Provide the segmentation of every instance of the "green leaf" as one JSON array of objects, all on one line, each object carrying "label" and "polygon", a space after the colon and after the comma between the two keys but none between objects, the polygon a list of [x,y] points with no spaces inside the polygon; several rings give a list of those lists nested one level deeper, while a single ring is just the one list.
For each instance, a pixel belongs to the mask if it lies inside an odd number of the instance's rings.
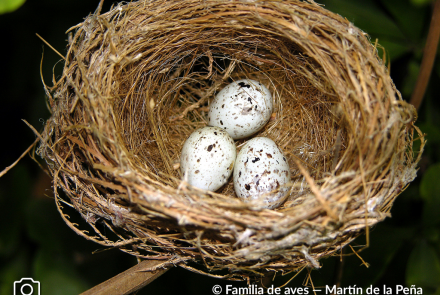
[{"label": "green leaf", "polygon": [[[406,53],[410,50],[407,45],[405,45],[400,42],[398,42],[384,38],[378,39],[378,43],[385,49],[386,53],[387,61],[390,60],[392,61],[400,57]],[[381,49],[378,49],[379,55],[381,58],[383,57]]]},{"label": "green leaf", "polygon": [[29,259],[28,255],[26,251],[22,250],[13,259],[8,262],[2,262],[0,269],[0,295],[8,295],[13,294],[14,281],[18,281],[22,278],[27,276],[27,269],[29,265]]},{"label": "green leaf", "polygon": [[426,238],[427,241],[430,242],[434,244],[440,241],[440,229],[436,227],[427,227],[423,229],[423,237]]},{"label": "green leaf", "polygon": [[416,6],[422,6],[427,5],[435,1],[433,0],[411,0],[411,3],[415,5]]},{"label": "green leaf", "polygon": [[2,14],[15,11],[17,9],[22,6],[25,2],[27,0],[0,0],[0,14]]},{"label": "green leaf", "polygon": [[385,6],[392,16],[400,30],[402,31],[406,38],[409,46],[414,46],[418,43],[417,41],[421,39],[425,32],[423,30],[426,8],[415,7],[409,0],[382,0],[381,3]]},{"label": "green leaf", "polygon": [[420,287],[436,288],[440,286],[440,261],[438,256],[436,252],[433,247],[426,243],[426,241],[422,240],[415,246],[410,255],[408,260],[406,272],[406,284],[410,286],[410,285],[414,285]]},{"label": "green leaf", "polygon": [[[6,226],[4,226],[0,232],[0,256],[8,257],[12,253],[15,251],[17,246],[19,242],[21,223],[21,221],[4,223],[0,221],[0,224],[9,224]],[[5,218],[0,218],[0,220],[3,219],[7,220],[8,217],[12,217],[12,218],[8,220],[14,219],[12,216],[15,211],[9,210],[5,210],[3,217]]]},{"label": "green leaf", "polygon": [[417,123],[418,127],[420,128],[423,133],[427,134],[426,138],[430,144],[436,143],[440,143],[440,128],[431,123]]},{"label": "green leaf", "polygon": [[[373,269],[373,278],[370,282],[375,282],[380,279],[402,244],[414,235],[414,228],[400,228],[382,224],[370,232],[370,249],[362,253],[363,258],[367,259],[371,264],[369,271]],[[383,252],[378,256],[381,256],[381,263],[377,264],[378,260],[377,257],[379,252]],[[376,260],[376,264],[372,262]]]},{"label": "green leaf", "polygon": [[[350,282],[359,282],[359,277],[362,277],[365,285],[360,287],[367,287],[371,284],[375,284],[383,276],[392,260],[403,244],[409,240],[414,234],[414,228],[410,227],[398,227],[385,224],[380,224],[376,227],[371,229],[370,234],[370,246],[359,254],[365,261],[370,264],[369,268],[363,267],[359,267],[360,263],[359,258],[353,255],[346,258],[345,265],[345,269],[342,284],[350,284]],[[350,248],[346,247],[345,253],[351,252]],[[348,271],[351,267],[356,268],[356,271]],[[366,242],[359,242],[359,239],[364,239],[360,237],[356,240],[359,243],[363,244]]]},{"label": "green leaf", "polygon": [[88,289],[89,287],[75,270],[73,261],[59,253],[43,249],[38,252],[34,262],[34,279],[40,282],[41,294],[53,295],[58,294],[63,294],[67,295],[72,294],[78,294]]},{"label": "green leaf", "polygon": [[5,183],[7,183],[8,189],[13,194],[4,197],[0,187],[0,223],[8,226],[2,226],[0,232],[0,257],[10,257],[14,251],[16,251],[19,241],[23,220],[24,205],[29,198],[30,193],[31,181],[30,174],[25,165],[19,164],[1,179]]},{"label": "green leaf", "polygon": [[409,62],[408,67],[408,72],[404,80],[402,91],[401,91],[403,96],[410,97],[415,87],[420,69],[420,63],[413,59]]},{"label": "green leaf", "polygon": [[372,38],[374,44],[376,37],[380,43],[386,50],[391,59],[395,59],[411,49],[408,45],[407,39],[393,20],[371,0],[360,1],[344,0],[321,0],[320,3],[324,4],[326,9],[337,13],[346,18],[362,30],[368,33]]},{"label": "green leaf", "polygon": [[41,200],[33,199],[27,204],[26,213],[28,235],[36,242],[40,244],[40,245],[49,249],[61,249],[63,245],[61,237],[58,234],[62,232],[59,221],[60,218],[55,206],[54,202],[50,202],[49,200]]},{"label": "green leaf", "polygon": [[[87,245],[90,245],[90,242],[74,233],[64,222],[56,208],[55,201],[51,199],[32,199],[26,205],[26,225],[29,237],[43,247],[47,249],[55,250],[62,249],[67,252],[74,250],[89,249]],[[83,222],[82,218],[78,216],[80,214],[75,211],[72,214],[72,220]]]},{"label": "green leaf", "polygon": [[404,37],[397,26],[380,8],[375,5],[374,1],[370,0],[361,1],[339,0],[334,0],[330,1],[319,1],[328,9],[343,16],[360,28],[370,34],[378,34],[403,38]]},{"label": "green leaf", "polygon": [[440,216],[439,212],[440,204],[440,163],[436,163],[438,164],[431,165],[424,174],[420,186],[420,193],[424,201],[423,222],[427,225],[431,225],[436,224],[440,222]]},{"label": "green leaf", "polygon": [[[423,123],[418,123],[419,128],[420,128],[424,135],[425,134],[426,134],[425,139],[427,140],[427,144],[424,149],[424,157],[427,159],[433,159],[440,158],[440,129],[436,124],[435,122],[427,122]],[[421,143],[418,141],[414,141],[414,144],[419,143]],[[430,103],[429,102],[427,96],[426,102]],[[412,149],[416,151],[418,150]]]}]

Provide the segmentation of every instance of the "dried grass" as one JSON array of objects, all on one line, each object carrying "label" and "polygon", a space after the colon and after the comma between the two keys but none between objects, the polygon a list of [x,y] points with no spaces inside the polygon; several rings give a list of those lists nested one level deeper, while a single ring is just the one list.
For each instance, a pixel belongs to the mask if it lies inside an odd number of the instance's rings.
[{"label": "dried grass", "polygon": [[[81,235],[102,245],[115,247],[141,258],[160,259],[191,269],[215,274],[215,270],[227,270],[226,279],[242,279],[260,275],[266,271],[286,272],[300,269],[307,265],[318,267],[320,259],[334,254],[371,226],[387,217],[394,199],[416,175],[416,166],[425,142],[422,136],[420,151],[412,151],[414,131],[421,133],[413,124],[416,118],[416,110],[402,100],[377,52],[364,33],[347,21],[310,1],[258,1],[194,0],[172,1],[157,0],[119,4],[105,14],[91,15],[73,29],[62,77],[47,92],[52,116],[46,125],[38,152],[46,160],[53,177],[58,209],[62,212],[62,202],[74,207],[96,232],[91,234],[73,224],[62,214],[69,226]],[[283,206],[275,210],[259,209],[243,203],[235,197],[232,180],[216,194],[195,189],[182,180],[178,166],[181,147],[191,132],[206,125],[207,111],[215,93],[230,82],[245,77],[262,81],[274,95],[275,111],[270,122],[258,135],[270,137],[282,148],[288,159],[292,172],[290,196]],[[57,191],[60,187],[69,199],[64,201]],[[117,240],[108,238],[110,231],[118,236]],[[238,147],[246,140],[239,140]]]}]

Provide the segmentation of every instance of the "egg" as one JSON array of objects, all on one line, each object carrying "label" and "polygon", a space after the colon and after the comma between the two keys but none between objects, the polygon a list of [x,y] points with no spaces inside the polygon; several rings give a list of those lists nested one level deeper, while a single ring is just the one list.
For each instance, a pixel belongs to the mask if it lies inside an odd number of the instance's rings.
[{"label": "egg", "polygon": [[284,201],[290,189],[286,186],[290,181],[291,175],[289,165],[286,158],[275,142],[268,138],[264,137],[257,137],[248,141],[242,148],[236,157],[235,168],[233,175],[234,187],[237,196],[245,202],[253,202],[261,205],[261,208],[267,208],[272,209],[278,207]]},{"label": "egg", "polygon": [[236,156],[236,147],[234,141],[227,132],[220,128],[216,127],[207,127],[196,130],[192,133],[185,142],[182,149],[180,162],[180,166],[183,177],[189,184],[204,190],[215,191],[225,184],[232,173]]},{"label": "egg", "polygon": [[208,116],[208,125],[219,127],[227,131],[233,139],[239,139],[247,137],[255,133],[264,127],[270,118],[273,110],[272,96],[269,90],[259,82],[249,79],[242,79],[234,82],[226,86],[218,93],[210,105]]}]

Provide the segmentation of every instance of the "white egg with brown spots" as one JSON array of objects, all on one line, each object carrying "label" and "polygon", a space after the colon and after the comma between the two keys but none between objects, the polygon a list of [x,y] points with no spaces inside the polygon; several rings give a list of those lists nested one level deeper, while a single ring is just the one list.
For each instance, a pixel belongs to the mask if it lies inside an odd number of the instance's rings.
[{"label": "white egg with brown spots", "polygon": [[233,177],[236,195],[242,200],[247,203],[252,202],[259,205],[263,208],[273,209],[279,206],[284,202],[289,190],[288,184],[291,176],[289,165],[286,158],[280,148],[271,139],[264,137],[257,137],[250,140],[245,144],[237,155]]},{"label": "white egg with brown spots", "polygon": [[257,81],[249,79],[242,79],[234,82],[228,85],[218,93],[210,105],[208,116],[208,125],[222,128],[230,134],[233,139],[239,139],[247,137],[255,133],[263,128],[269,120],[273,110],[272,96],[270,92],[264,85]]},{"label": "white egg with brown spots", "polygon": [[217,127],[206,127],[194,131],[185,142],[182,149],[180,166],[183,177],[188,183],[198,188],[211,191],[215,191],[225,184],[232,173],[236,156],[236,147],[234,141],[227,132]]}]

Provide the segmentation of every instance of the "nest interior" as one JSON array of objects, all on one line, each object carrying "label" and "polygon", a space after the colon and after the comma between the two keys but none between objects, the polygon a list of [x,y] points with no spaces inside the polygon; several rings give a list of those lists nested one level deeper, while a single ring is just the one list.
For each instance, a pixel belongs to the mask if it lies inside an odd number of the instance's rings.
[{"label": "nest interior", "polygon": [[[42,133],[38,152],[46,161],[53,178],[58,209],[62,212],[64,203],[75,208],[94,230],[95,234],[89,234],[61,214],[69,226],[79,234],[102,245],[116,247],[139,258],[156,259],[212,275],[218,270],[226,270],[228,279],[244,279],[271,271],[289,272],[310,265],[318,268],[320,259],[334,254],[368,228],[387,217],[394,199],[415,176],[420,153],[412,150],[414,133],[421,133],[413,123],[416,118],[415,110],[401,99],[378,52],[366,34],[341,17],[326,10],[312,1],[226,1],[219,0],[141,1],[115,5],[108,13],[91,15],[70,30],[68,51],[62,77],[51,87],[45,86],[52,115]],[[266,136],[274,140],[284,151],[292,172],[289,197],[282,206],[274,210],[262,209],[242,202],[235,196],[232,180],[215,193],[194,189],[184,181],[178,167],[180,152],[186,138],[195,130],[206,125],[209,106],[216,93],[229,83],[242,78],[256,79],[266,85],[272,93],[275,109],[269,122],[256,136]],[[66,193],[67,199],[58,194],[58,187]],[[238,150],[247,139],[236,141]]]}]

